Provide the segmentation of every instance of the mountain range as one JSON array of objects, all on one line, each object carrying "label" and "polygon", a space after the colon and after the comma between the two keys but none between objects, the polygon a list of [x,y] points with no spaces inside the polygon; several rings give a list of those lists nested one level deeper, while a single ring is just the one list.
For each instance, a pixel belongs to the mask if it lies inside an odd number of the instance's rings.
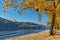
[{"label": "mountain range", "polygon": [[16,21],[14,22],[10,20],[5,19],[0,17],[0,31],[6,31],[19,30],[39,30],[37,29],[41,30],[39,29],[45,30],[43,29],[47,29],[50,28],[43,25],[40,25],[36,23],[28,22],[18,22]]}]

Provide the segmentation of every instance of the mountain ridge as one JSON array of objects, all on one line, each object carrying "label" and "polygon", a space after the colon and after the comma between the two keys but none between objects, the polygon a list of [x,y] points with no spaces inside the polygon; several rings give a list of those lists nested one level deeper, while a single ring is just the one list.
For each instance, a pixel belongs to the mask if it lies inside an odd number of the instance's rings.
[{"label": "mountain ridge", "polygon": [[0,17],[0,31],[5,31],[18,30],[31,30],[42,29],[46,29],[47,27],[42,25],[36,24],[38,23],[28,22],[19,22],[15,21],[15,22],[5,19]]}]

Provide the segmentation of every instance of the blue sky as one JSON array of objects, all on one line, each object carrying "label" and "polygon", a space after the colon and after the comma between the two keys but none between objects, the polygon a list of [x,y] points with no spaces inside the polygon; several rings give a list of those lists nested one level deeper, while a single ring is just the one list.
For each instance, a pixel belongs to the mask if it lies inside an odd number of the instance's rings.
[{"label": "blue sky", "polygon": [[[41,21],[39,23],[38,20],[38,15],[36,11],[34,10],[29,10],[27,9],[23,10],[21,15],[18,15],[17,11],[18,10],[14,11],[14,8],[8,8],[10,9],[6,12],[2,12],[1,4],[3,4],[1,2],[3,1],[0,1],[0,17],[14,21],[17,20],[15,21],[24,22],[32,22],[42,24],[44,25],[46,23],[47,19],[48,18],[44,15],[44,11],[43,13],[41,17],[42,17]],[[18,9],[19,9],[19,8],[18,7]]]}]

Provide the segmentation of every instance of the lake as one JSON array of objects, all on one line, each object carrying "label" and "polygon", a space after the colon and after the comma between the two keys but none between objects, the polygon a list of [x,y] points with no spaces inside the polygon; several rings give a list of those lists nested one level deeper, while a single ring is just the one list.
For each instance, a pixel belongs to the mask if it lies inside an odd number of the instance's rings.
[{"label": "lake", "polygon": [[9,31],[0,31],[0,40],[5,40],[7,38],[17,36],[21,36],[34,33],[41,32],[49,29],[45,29],[43,30],[21,30]]}]

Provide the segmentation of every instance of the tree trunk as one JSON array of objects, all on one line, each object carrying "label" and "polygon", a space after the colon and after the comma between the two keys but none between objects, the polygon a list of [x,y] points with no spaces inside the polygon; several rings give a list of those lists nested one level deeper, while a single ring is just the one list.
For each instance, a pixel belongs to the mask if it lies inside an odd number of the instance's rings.
[{"label": "tree trunk", "polygon": [[52,17],[52,21],[50,29],[50,35],[54,35],[53,28],[54,28],[55,18],[55,13],[53,13]]}]

